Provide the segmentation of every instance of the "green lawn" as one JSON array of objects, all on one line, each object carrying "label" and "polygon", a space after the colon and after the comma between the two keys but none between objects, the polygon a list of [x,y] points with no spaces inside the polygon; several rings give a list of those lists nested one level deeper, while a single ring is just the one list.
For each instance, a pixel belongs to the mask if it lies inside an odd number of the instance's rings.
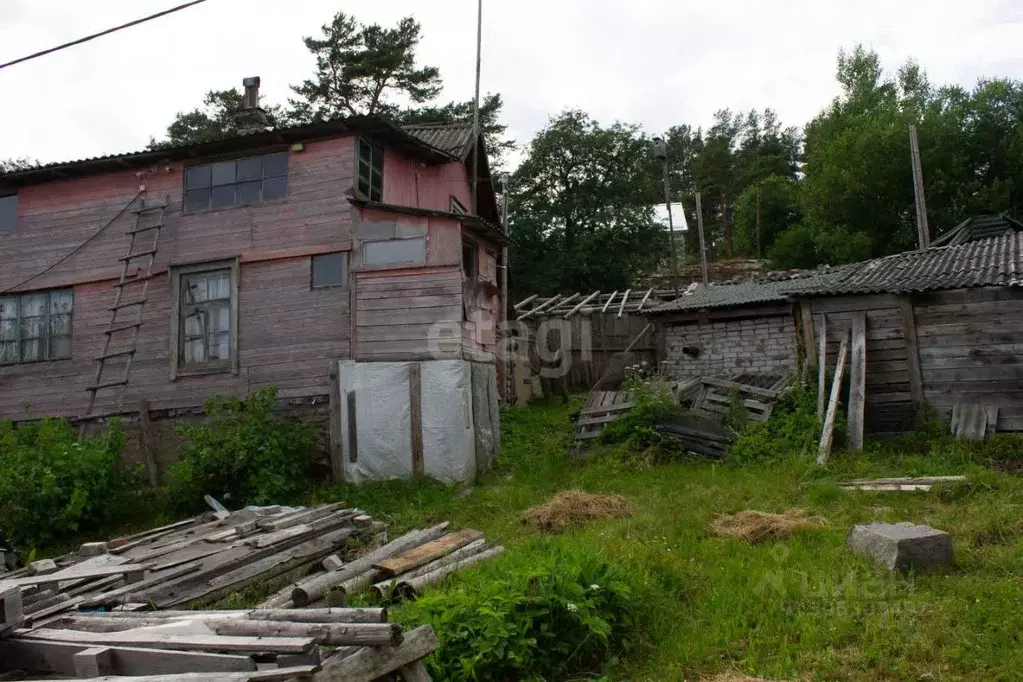
[{"label": "green lawn", "polygon": [[[1023,536],[1023,479],[984,466],[982,456],[959,444],[923,443],[856,456],[836,452],[827,470],[817,469],[807,457],[741,467],[703,461],[650,465],[643,456],[597,446],[584,461],[565,455],[572,442],[568,408],[537,406],[504,410],[503,452],[497,468],[474,487],[462,490],[430,482],[390,482],[318,488],[311,501],[345,500],[392,524],[392,534],[442,520],[483,530],[489,539],[502,542],[515,558],[586,546],[627,568],[644,587],[635,648],[621,661],[608,661],[602,673],[612,680],[691,680],[732,669],[772,679],[868,680],[1006,680],[1023,678]],[[947,572],[923,576],[890,576],[845,549],[845,537],[851,524],[874,520],[923,522],[952,533],[958,565]],[[635,506],[632,518],[601,521],[550,539],[520,523],[520,512],[567,488],[622,494]],[[754,545],[710,535],[707,524],[717,515],[747,509],[779,511],[798,506],[829,519],[827,529],[806,531],[784,541]],[[969,474],[971,483],[928,493],[852,493],[839,490],[834,483],[854,476]],[[1002,458],[1014,458],[1015,440],[999,443]],[[498,574],[507,557],[475,570]],[[460,573],[451,582],[474,578]]]}]

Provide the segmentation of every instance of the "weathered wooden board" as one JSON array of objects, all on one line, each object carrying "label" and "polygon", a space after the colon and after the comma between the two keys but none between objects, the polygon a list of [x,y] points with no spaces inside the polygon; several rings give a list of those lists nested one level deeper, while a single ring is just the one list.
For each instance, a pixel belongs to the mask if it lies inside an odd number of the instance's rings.
[{"label": "weathered wooden board", "polygon": [[267,652],[292,653],[304,653],[315,645],[314,638],[221,636],[215,635],[205,635],[165,634],[152,631],[129,631],[110,633],[99,633],[69,630],[57,630],[39,628],[15,631],[20,639],[78,643],[86,643],[92,645],[131,646],[155,649],[167,649],[187,651],[236,652],[254,653]]},{"label": "weathered wooden board", "polygon": [[373,568],[382,571],[387,575],[399,575],[412,570],[446,555],[470,543],[483,538],[483,532],[470,529],[463,529],[429,542],[397,556],[382,560],[373,564]]}]

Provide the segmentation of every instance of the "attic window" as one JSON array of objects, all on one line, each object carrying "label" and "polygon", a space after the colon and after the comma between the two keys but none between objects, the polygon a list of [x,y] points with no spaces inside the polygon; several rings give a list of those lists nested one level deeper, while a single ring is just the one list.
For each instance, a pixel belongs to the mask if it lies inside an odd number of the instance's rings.
[{"label": "attic window", "polygon": [[358,139],[358,174],[356,190],[360,198],[371,201],[382,201],[383,177],[382,173],[383,159],[383,149],[363,138]]},{"label": "attic window", "polygon": [[7,196],[0,196],[0,233],[13,231],[16,227],[18,198],[16,194]]}]

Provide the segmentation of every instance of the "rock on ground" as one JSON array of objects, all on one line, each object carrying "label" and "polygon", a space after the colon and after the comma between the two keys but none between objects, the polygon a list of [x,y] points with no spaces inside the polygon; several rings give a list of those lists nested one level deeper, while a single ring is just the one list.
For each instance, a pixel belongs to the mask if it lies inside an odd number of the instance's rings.
[{"label": "rock on ground", "polygon": [[917,572],[926,572],[953,563],[953,550],[950,536],[944,532],[925,525],[920,525],[904,522],[894,524],[874,522],[869,524],[854,526],[848,538],[848,544],[855,552],[872,557],[875,562],[892,570],[913,570]]}]

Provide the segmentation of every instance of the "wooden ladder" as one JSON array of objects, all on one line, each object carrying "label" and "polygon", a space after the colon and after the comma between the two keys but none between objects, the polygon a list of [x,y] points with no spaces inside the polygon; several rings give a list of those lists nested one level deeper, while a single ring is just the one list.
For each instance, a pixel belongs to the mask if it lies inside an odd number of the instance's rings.
[{"label": "wooden ladder", "polygon": [[[109,326],[103,333],[105,338],[101,354],[94,359],[97,363],[93,383],[86,389],[89,394],[87,407],[82,417],[83,425],[85,420],[99,416],[93,414],[98,392],[108,389],[115,389],[117,397],[111,415],[119,413],[135,355],[147,297],[148,285],[153,276],[153,266],[169,201],[165,196],[160,202],[148,205],[145,199],[135,212],[134,227],[126,233],[130,238],[126,255],[120,259],[122,270],[119,281],[114,284],[115,296],[113,305],[108,309],[111,313]],[[108,367],[108,361],[123,361],[123,367],[119,378],[107,378],[112,368]],[[148,247],[136,252],[139,234],[152,232],[153,238]],[[119,312],[134,308],[134,320],[118,319]],[[142,265],[136,265],[136,261],[142,261]],[[115,335],[119,342],[114,341]]]}]

